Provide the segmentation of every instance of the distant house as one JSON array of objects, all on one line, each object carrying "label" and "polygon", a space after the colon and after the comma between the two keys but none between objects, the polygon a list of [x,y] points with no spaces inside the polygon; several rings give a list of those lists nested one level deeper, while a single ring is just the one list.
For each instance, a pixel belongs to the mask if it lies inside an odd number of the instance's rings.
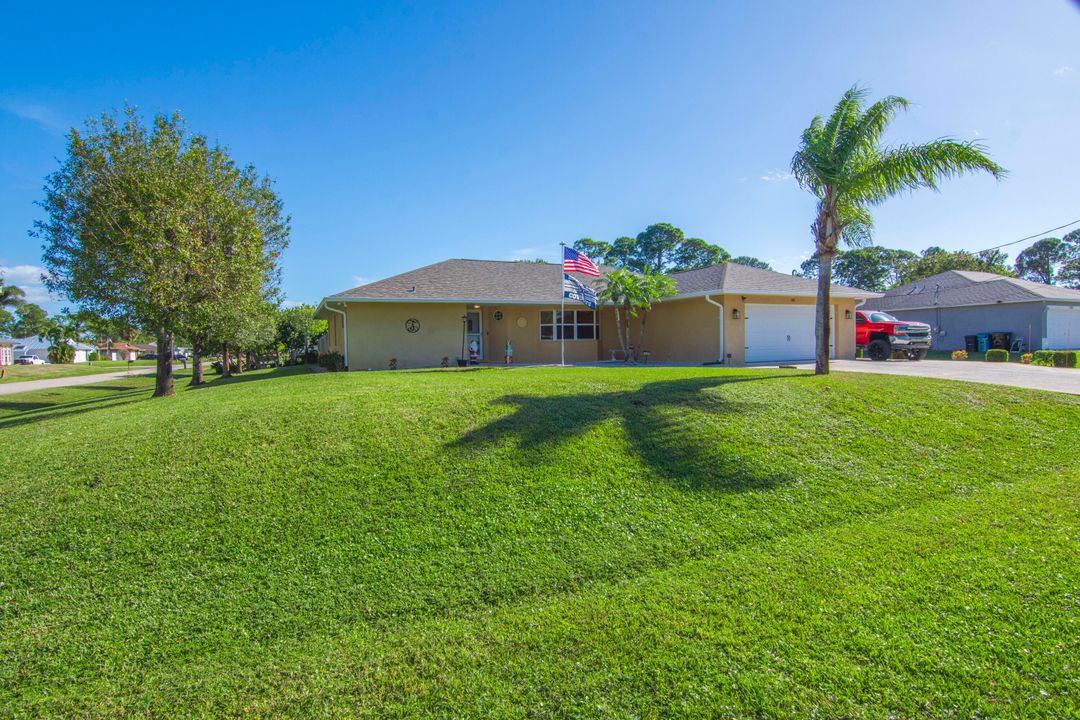
[{"label": "distant house", "polygon": [[0,336],[0,366],[9,365],[13,364],[14,354],[14,341],[12,338],[5,336]]},{"label": "distant house", "polygon": [[965,348],[965,336],[987,333],[1008,332],[1015,339],[1023,339],[1026,349],[1080,349],[1080,291],[985,272],[947,271],[888,291],[883,295],[867,301],[862,309],[885,311],[902,319],[926,322],[932,326],[933,349],[956,350]]},{"label": "distant house", "polygon": [[[36,336],[13,339],[13,350],[16,357],[23,355],[36,355],[43,360],[48,360],[48,349],[52,343],[46,339],[41,339]],[[73,363],[88,362],[90,354],[98,350],[95,346],[72,340],[67,340],[68,344],[74,348]]]},{"label": "distant house", "polygon": [[98,346],[97,351],[103,359],[115,361],[134,361],[142,351],[139,347],[123,342],[117,342],[110,345],[102,345]]},{"label": "distant house", "polygon": [[[596,362],[621,357],[613,306],[601,304],[596,310],[568,300],[561,316],[562,268],[559,264],[451,259],[328,296],[319,305],[315,317],[328,320],[328,333],[319,350],[342,353],[347,369],[388,368],[392,358],[398,368],[431,366],[468,354],[467,347],[475,346],[478,361],[503,363],[506,345],[512,345],[514,363],[559,363],[562,336],[565,340],[566,362]],[[729,263],[670,274],[678,294],[655,305],[649,314],[644,348],[638,348],[639,360],[647,350],[650,361],[731,364],[802,361],[814,359],[816,282],[786,274]],[[877,294],[853,288],[833,286],[833,357],[854,358],[854,311],[858,303]],[[581,275],[578,280],[599,289],[604,281]],[[638,324],[632,323],[631,343],[638,343]]]}]

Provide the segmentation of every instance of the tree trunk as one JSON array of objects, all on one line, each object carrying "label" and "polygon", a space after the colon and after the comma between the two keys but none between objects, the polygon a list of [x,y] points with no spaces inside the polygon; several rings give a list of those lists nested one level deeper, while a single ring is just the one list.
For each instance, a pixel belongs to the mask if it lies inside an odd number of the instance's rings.
[{"label": "tree trunk", "polygon": [[236,363],[234,369],[234,374],[240,374],[244,371],[243,364],[243,351],[239,348],[237,348],[236,353]]},{"label": "tree trunk", "polygon": [[192,359],[193,365],[190,386],[197,386],[204,384],[204,379],[202,366],[203,356],[203,341],[199,338],[192,338]]},{"label": "tree trunk", "polygon": [[620,310],[620,308],[617,304],[613,306],[618,339],[622,350],[624,354],[624,360],[628,357],[622,329]]},{"label": "tree trunk", "polygon": [[227,378],[231,377],[231,364],[230,359],[229,346],[227,342],[222,343],[222,377]]},{"label": "tree trunk", "polygon": [[819,253],[819,268],[816,315],[816,348],[815,375],[829,374],[829,340],[831,331],[829,317],[832,265],[833,254]]},{"label": "tree trunk", "polygon": [[639,333],[639,343],[637,352],[640,356],[643,351],[644,341],[646,326],[648,311],[647,309],[643,309],[641,315]]},{"label": "tree trunk", "polygon": [[173,348],[173,339],[171,333],[163,329],[158,331],[157,338],[157,367],[154,397],[165,397],[174,395],[173,368],[172,360]]}]

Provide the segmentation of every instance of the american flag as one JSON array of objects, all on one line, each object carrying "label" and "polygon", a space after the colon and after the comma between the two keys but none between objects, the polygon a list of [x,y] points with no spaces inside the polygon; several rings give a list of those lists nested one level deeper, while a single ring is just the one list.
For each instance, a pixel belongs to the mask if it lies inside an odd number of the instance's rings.
[{"label": "american flag", "polygon": [[599,278],[601,275],[599,268],[585,255],[569,247],[564,247],[563,269],[564,273],[577,272]]}]

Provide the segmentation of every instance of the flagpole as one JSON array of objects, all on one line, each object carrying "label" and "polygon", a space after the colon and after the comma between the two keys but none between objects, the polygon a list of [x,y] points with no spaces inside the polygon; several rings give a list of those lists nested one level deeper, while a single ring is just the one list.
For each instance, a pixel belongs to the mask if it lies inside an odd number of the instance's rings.
[{"label": "flagpole", "polygon": [[[564,278],[560,278],[559,281],[561,302],[559,319],[556,326],[560,335],[560,366],[565,366],[565,297]],[[560,274],[565,275],[565,242],[560,242]]]}]

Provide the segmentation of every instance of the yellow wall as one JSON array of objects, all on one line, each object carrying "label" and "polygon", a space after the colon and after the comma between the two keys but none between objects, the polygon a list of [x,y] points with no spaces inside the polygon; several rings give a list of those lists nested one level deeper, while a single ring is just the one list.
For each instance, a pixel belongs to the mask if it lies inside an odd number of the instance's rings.
[{"label": "yellow wall", "polygon": [[[397,358],[398,368],[435,367],[446,356],[452,365],[461,352],[463,314],[473,307],[455,303],[393,303],[348,303],[349,370],[387,369],[391,358]],[[701,297],[664,302],[654,306],[648,317],[644,349],[651,351],[650,362],[716,362],[719,352],[719,310]],[[502,363],[507,339],[513,342],[515,363],[559,363],[560,341],[540,339],[540,312],[559,309],[557,305],[495,305],[481,307],[485,362]],[[745,344],[744,333],[745,303],[814,305],[815,299],[802,297],[725,295],[712,298],[724,304],[724,364],[741,365],[744,361]],[[565,344],[567,363],[610,360],[612,349],[619,348],[612,307],[600,309],[599,340],[568,340]],[[855,311],[854,299],[833,298],[837,310],[834,331],[838,358],[854,358],[854,319],[845,319],[844,310]],[[340,314],[328,317],[328,344],[331,351],[341,352],[343,339]],[[631,322],[631,344],[638,345],[639,327],[637,320]],[[421,327],[417,333],[406,332],[406,320],[416,319]],[[738,309],[740,319],[732,319],[732,309]],[[502,312],[502,319],[495,320],[495,312]],[[584,308],[567,305],[567,310]]]},{"label": "yellow wall", "polygon": [[[709,303],[702,297],[663,302],[654,306],[648,315],[644,348],[651,352],[649,360],[660,362],[715,362],[719,353],[719,309]],[[745,358],[745,304],[750,303],[815,305],[815,298],[779,296],[753,296],[726,295],[710,297],[724,305],[724,364],[742,365]],[[848,298],[832,298],[837,311],[832,333],[836,341],[837,358],[850,359],[855,357],[854,319],[845,319],[844,312],[850,309],[854,317],[855,300]],[[601,355],[608,360],[612,350],[620,347],[615,329],[614,310],[609,307],[603,310],[602,324],[611,330],[602,337]],[[631,323],[631,344],[637,346],[640,326],[636,318]],[[732,319],[732,308],[739,309],[739,319]]]}]

